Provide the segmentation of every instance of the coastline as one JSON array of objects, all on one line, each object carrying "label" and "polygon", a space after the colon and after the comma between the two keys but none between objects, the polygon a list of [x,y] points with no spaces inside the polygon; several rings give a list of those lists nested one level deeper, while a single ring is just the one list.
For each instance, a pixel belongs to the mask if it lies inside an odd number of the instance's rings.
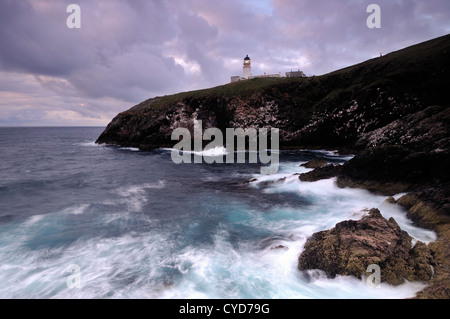
[{"label": "coastline", "polygon": [[[336,184],[341,188],[347,187],[364,189],[375,194],[386,196],[389,203],[396,204],[404,208],[407,217],[415,226],[432,230],[438,235],[436,241],[430,242],[427,246],[430,250],[434,259],[433,270],[433,277],[428,281],[423,281],[428,284],[424,289],[417,293],[415,298],[424,299],[450,299],[450,218],[445,213],[445,197],[448,192],[448,185],[437,185],[409,190],[396,200],[393,196],[399,193],[391,190],[399,187],[386,187],[382,184],[376,183],[369,183],[371,181],[357,182],[347,179],[342,173],[342,169],[334,170],[332,175],[336,177]],[[314,181],[324,178],[330,178],[329,174],[321,172],[324,166],[314,168],[314,170],[304,175],[311,175],[315,176]],[[435,208],[443,205],[443,209]],[[319,171],[318,175],[313,173]],[[370,187],[365,187],[368,183]]]},{"label": "coastline", "polygon": [[[223,132],[227,128],[278,128],[280,132],[280,149],[330,149],[356,155],[342,166],[317,168],[307,176],[299,176],[311,180],[336,177],[338,187],[361,188],[373,193],[388,196],[406,192],[406,195],[396,201],[407,209],[407,215],[419,226],[435,230],[439,238],[430,248],[436,260],[435,275],[431,287],[417,296],[421,298],[450,298],[450,172],[447,167],[450,154],[450,137],[448,133],[450,122],[450,110],[448,92],[450,68],[447,62],[450,57],[450,35],[446,35],[352,66],[321,76],[297,79],[255,79],[202,90],[149,99],[117,115],[98,138],[96,143],[134,147],[144,150],[173,146],[171,135],[175,128],[185,128],[193,135],[195,122],[201,120],[204,129],[217,128]],[[417,80],[417,73],[422,77]]]}]

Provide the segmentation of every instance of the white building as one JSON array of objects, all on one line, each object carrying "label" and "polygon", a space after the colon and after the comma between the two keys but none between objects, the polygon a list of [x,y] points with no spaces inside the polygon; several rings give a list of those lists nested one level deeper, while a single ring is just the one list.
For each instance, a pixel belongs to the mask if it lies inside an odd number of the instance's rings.
[{"label": "white building", "polygon": [[249,79],[251,76],[251,61],[247,54],[247,56],[244,58],[243,71],[243,78],[245,79]]},{"label": "white building", "polygon": [[232,76],[231,78],[231,82],[238,82],[242,80],[247,80],[251,78],[252,77],[251,72],[251,60],[248,56],[248,55],[244,58],[243,69],[243,76]]},{"label": "white building", "polygon": [[[257,78],[280,78],[282,77],[281,72],[277,74],[268,74],[253,76],[251,72],[251,60],[248,55],[244,58],[243,69],[243,76],[232,76],[231,78],[231,82],[238,82],[244,80],[252,79]],[[286,72],[286,77],[306,77],[306,76],[303,72],[299,70],[293,72],[291,69],[291,72]]]},{"label": "white building", "polygon": [[301,70],[296,71],[292,71],[292,69],[290,72],[286,72],[286,77],[291,77],[289,78],[297,77],[295,78],[302,77],[300,78],[307,77]]}]

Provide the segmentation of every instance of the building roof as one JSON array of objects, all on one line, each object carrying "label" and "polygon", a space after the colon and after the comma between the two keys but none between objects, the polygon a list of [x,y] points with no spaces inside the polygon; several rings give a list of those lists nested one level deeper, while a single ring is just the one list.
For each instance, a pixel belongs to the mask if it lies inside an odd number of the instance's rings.
[{"label": "building roof", "polygon": [[249,56],[247,55],[244,59],[244,61],[249,60],[250,60]]}]

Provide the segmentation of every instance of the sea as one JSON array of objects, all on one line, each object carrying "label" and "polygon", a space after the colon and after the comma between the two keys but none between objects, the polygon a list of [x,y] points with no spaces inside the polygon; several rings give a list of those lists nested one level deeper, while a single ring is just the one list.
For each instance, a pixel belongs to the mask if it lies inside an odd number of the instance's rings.
[{"label": "sea", "polygon": [[[172,161],[170,148],[144,152],[134,148],[99,145],[94,143],[104,127],[4,127],[0,129],[0,299],[28,298],[35,299],[185,299],[297,299],[410,298],[426,286],[421,282],[408,282],[396,287],[382,283],[374,287],[361,278],[341,276],[331,279],[319,270],[300,272],[297,268],[298,258],[308,238],[315,232],[332,228],[340,221],[361,218],[369,209],[377,207],[386,218],[392,217],[415,239],[426,243],[436,240],[435,232],[415,227],[401,207],[386,202],[386,197],[374,195],[362,189],[338,188],[334,179],[301,183],[297,174],[310,171],[300,165],[314,158],[321,158],[330,163],[346,163],[352,155],[340,155],[334,150],[309,150],[279,151],[279,171],[274,175],[261,175],[260,164],[241,163],[229,164],[186,163],[176,164]],[[224,151],[203,156],[225,156]]]}]

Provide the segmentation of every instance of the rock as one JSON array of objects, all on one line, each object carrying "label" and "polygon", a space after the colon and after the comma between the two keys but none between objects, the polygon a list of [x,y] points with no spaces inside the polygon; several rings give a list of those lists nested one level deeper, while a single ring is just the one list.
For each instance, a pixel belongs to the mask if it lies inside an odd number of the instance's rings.
[{"label": "rock", "polygon": [[394,197],[390,196],[384,201],[391,204],[395,204],[396,202]]},{"label": "rock", "polygon": [[355,187],[364,188],[376,193],[384,195],[392,195],[403,192],[407,192],[418,187],[444,182],[449,179],[447,164],[449,154],[447,151],[442,153],[431,153],[415,151],[400,145],[383,145],[364,150],[359,153],[353,158],[344,164],[342,172],[338,177],[338,186],[343,187]]},{"label": "rock", "polygon": [[438,235],[438,239],[428,245],[434,260],[433,269],[434,271],[433,278],[427,287],[422,291],[417,294],[417,298],[431,299],[430,298],[450,299],[450,222],[449,199],[450,185],[447,183],[439,186],[421,188],[421,190],[409,193],[399,198],[396,203],[404,207],[407,211],[407,216],[417,225],[427,228],[433,229]]},{"label": "rock", "polygon": [[325,166],[317,168],[310,172],[300,174],[299,177],[300,180],[306,182],[312,182],[324,179],[328,179],[337,176],[342,172],[343,166],[341,165],[336,165],[330,164]]},{"label": "rock", "polygon": [[402,206],[406,209],[409,209],[419,202],[419,199],[415,196],[413,194],[409,193],[409,194],[404,195],[397,200],[396,203]]},{"label": "rock", "polygon": [[281,249],[286,250],[290,249],[286,246],[279,244],[281,245],[278,245],[270,248],[273,249]]},{"label": "rock", "polygon": [[318,158],[310,160],[306,163],[299,165],[307,168],[319,168],[327,165],[327,161],[326,161],[322,159],[316,159]]},{"label": "rock", "polygon": [[421,191],[412,192],[402,196],[395,202],[399,205],[403,207],[407,210],[407,217],[413,221],[417,225],[424,228],[432,229],[440,233],[450,225],[450,212],[448,208],[450,185],[447,183],[438,188],[424,189]]},{"label": "rock", "polygon": [[258,181],[258,179],[256,178],[252,178],[252,179],[244,181],[243,184],[248,184]]},{"label": "rock", "polygon": [[439,152],[447,147],[449,142],[448,131],[448,123],[450,119],[450,109],[445,106],[434,106],[436,105],[420,109],[415,112],[392,122],[385,126],[369,132],[363,133],[356,143],[356,147],[361,149],[384,145],[391,145],[398,144],[418,150],[425,150],[429,152]]},{"label": "rock", "polygon": [[359,221],[350,220],[341,222],[330,230],[315,233],[307,242],[298,260],[298,270],[320,269],[332,278],[338,275],[350,275],[360,278],[364,275],[368,266],[374,264],[381,267],[381,281],[396,285],[403,283],[405,279],[409,281],[429,281],[433,276],[432,268],[433,258],[428,247],[424,244],[419,242],[411,248],[411,238],[406,232],[402,231],[394,219],[385,219],[377,209],[371,209],[367,215],[362,217]]},{"label": "rock", "polygon": [[276,180],[271,180],[263,181],[258,184],[259,187],[267,187],[271,185],[281,184],[285,182],[286,181],[286,177],[281,178]]}]

